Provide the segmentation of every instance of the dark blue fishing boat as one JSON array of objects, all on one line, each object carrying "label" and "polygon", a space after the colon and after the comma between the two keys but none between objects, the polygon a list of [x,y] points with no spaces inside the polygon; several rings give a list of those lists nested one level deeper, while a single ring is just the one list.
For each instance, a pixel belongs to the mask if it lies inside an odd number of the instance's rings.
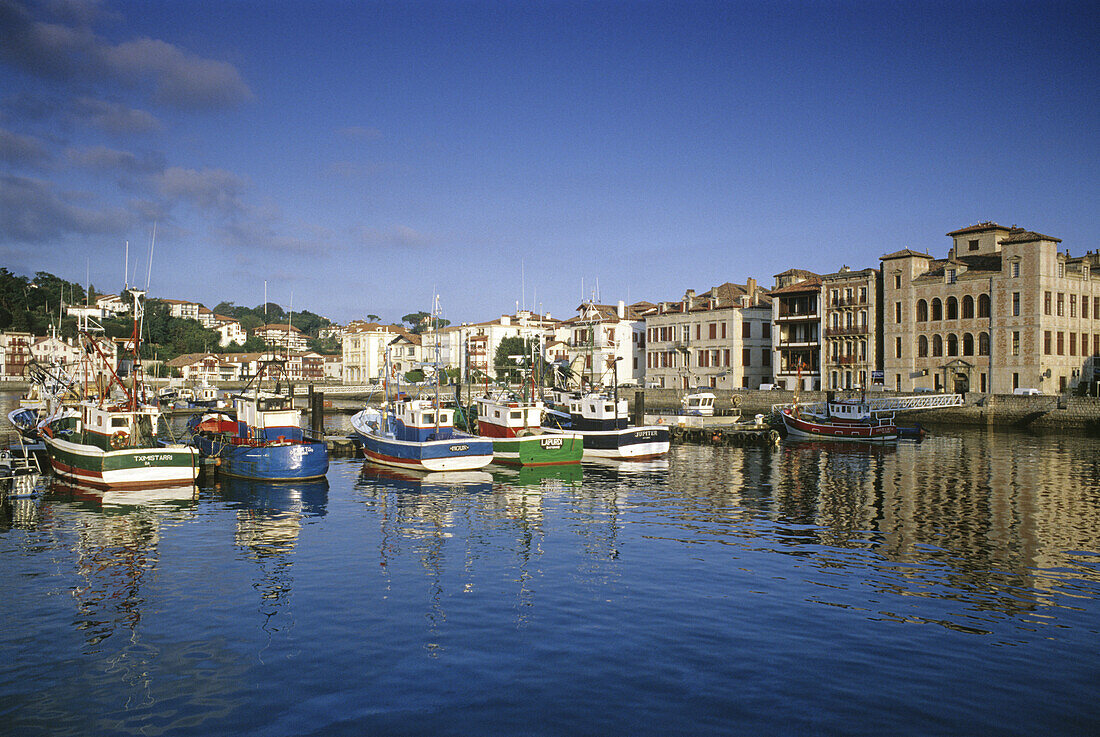
[{"label": "dark blue fishing boat", "polygon": [[[329,463],[328,452],[324,442],[307,436],[301,428],[301,411],[292,407],[290,398],[274,393],[264,393],[257,389],[252,396],[234,396],[235,418],[224,412],[208,412],[196,415],[188,421],[192,444],[205,456],[212,459],[218,473],[243,478],[272,481],[284,481],[320,478],[326,475]],[[266,362],[258,373],[261,377],[266,366],[280,362]]]}]

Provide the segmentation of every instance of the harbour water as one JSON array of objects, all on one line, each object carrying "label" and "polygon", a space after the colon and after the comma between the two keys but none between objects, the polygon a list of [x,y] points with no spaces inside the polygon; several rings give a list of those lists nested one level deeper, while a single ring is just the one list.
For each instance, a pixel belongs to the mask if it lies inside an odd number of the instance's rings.
[{"label": "harbour water", "polygon": [[777,449],[676,445],[666,462],[517,471],[496,468],[457,477],[401,475],[349,459],[334,459],[326,482],[265,485],[210,477],[182,492],[105,495],[52,482],[37,497],[5,502],[0,527],[0,734],[25,735],[393,734],[404,735],[820,734],[825,735],[1080,735],[1100,732],[1100,655],[1100,439],[959,431],[884,447],[786,441]]}]

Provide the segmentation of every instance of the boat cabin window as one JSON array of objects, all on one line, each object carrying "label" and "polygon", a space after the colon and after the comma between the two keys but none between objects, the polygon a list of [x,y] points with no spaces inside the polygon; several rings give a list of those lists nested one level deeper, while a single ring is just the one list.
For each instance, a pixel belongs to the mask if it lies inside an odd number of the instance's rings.
[{"label": "boat cabin window", "polygon": [[500,418],[501,416],[501,414],[499,410],[494,410],[494,417],[496,418]]},{"label": "boat cabin window", "polygon": [[434,413],[430,412],[423,414],[423,421],[425,424],[430,423],[435,423],[435,417]]},{"label": "boat cabin window", "polygon": [[510,419],[522,419],[522,412],[518,411],[514,411],[510,412]]},{"label": "boat cabin window", "polygon": [[439,420],[441,424],[448,424],[450,420],[449,413],[445,412],[441,412],[439,416]]},{"label": "boat cabin window", "polygon": [[112,417],[111,420],[111,426],[114,428],[124,428],[128,426],[128,422],[127,418],[123,417]]},{"label": "boat cabin window", "polygon": [[614,410],[614,406],[612,404],[608,403],[604,405],[604,410],[607,412],[611,412]]}]

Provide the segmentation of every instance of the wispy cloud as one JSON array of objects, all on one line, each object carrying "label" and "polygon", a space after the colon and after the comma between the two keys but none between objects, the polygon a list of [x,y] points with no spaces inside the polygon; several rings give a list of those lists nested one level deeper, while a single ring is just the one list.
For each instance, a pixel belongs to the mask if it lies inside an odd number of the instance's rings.
[{"label": "wispy cloud", "polygon": [[67,150],[67,158],[72,164],[98,173],[117,176],[130,176],[143,175],[163,171],[165,167],[163,156],[159,154],[145,154],[139,155],[132,152],[116,150],[103,146],[95,146],[86,148],[75,148]]},{"label": "wispy cloud", "polygon": [[356,236],[361,244],[374,247],[426,248],[436,244],[437,238],[404,225],[394,225],[384,230],[378,230],[364,226],[357,229]]},{"label": "wispy cloud", "polygon": [[50,157],[43,142],[35,137],[16,133],[0,128],[0,160],[10,165],[15,166],[33,167],[40,166],[48,161]]},{"label": "wispy cloud", "polygon": [[43,243],[68,234],[92,235],[124,232],[131,222],[131,215],[121,208],[96,209],[76,204],[81,199],[91,199],[85,194],[58,194],[50,183],[34,179],[10,176],[0,176],[0,239],[26,243]]},{"label": "wispy cloud", "polygon": [[70,113],[76,119],[106,132],[118,135],[139,134],[160,131],[163,127],[158,118],[145,111],[131,108],[123,104],[87,97],[81,97],[74,101]]},{"label": "wispy cloud", "polygon": [[238,220],[228,224],[220,230],[220,236],[229,246],[247,250],[251,252],[272,252],[307,257],[321,257],[329,255],[332,248],[330,243],[321,236],[321,231],[315,228],[312,236],[302,236],[288,235],[276,228],[277,223],[255,218]]},{"label": "wispy cloud", "polygon": [[161,195],[172,199],[185,201],[201,209],[214,210],[230,215],[242,212],[244,208],[240,197],[246,186],[245,181],[232,173],[221,169],[211,169],[197,170],[178,167],[171,167],[153,177],[154,184]]},{"label": "wispy cloud", "polygon": [[114,45],[94,33],[85,23],[96,19],[90,4],[71,4],[69,9],[78,8],[81,12],[76,14],[81,24],[73,24],[73,13],[67,14],[70,24],[50,23],[36,19],[27,7],[13,0],[0,0],[0,59],[37,76],[83,83],[99,81],[104,76],[130,86],[150,85],[154,99],[162,104],[183,109],[216,109],[236,106],[251,99],[253,95],[236,68],[225,62],[199,57],[169,43],[149,38],[141,38]]}]

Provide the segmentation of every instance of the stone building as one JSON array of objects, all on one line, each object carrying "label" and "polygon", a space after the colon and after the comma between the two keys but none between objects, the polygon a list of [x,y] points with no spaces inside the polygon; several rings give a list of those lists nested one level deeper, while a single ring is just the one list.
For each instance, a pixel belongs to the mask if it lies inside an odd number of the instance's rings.
[{"label": "stone building", "polygon": [[1076,258],[1058,251],[1060,239],[1019,228],[987,222],[947,233],[953,243],[945,260],[907,249],[882,256],[884,369],[887,387],[905,392],[919,390],[1007,393],[1026,388],[1052,395],[1076,387],[1081,381],[1092,382],[1100,346],[1100,254],[1090,252]]},{"label": "stone building", "polygon": [[726,283],[698,294],[690,288],[679,302],[662,302],[645,312],[645,377],[647,384],[678,389],[705,387],[728,389],[739,388],[757,388],[771,377],[771,299],[752,277],[743,285]]},{"label": "stone building", "polygon": [[882,319],[880,272],[876,269],[865,269],[854,271],[844,266],[838,272],[822,276],[822,303],[824,307],[824,325],[821,361],[821,384],[828,389],[870,388],[873,384],[882,384],[881,334],[878,328]]},{"label": "stone building", "polygon": [[797,269],[791,269],[775,276],[776,286],[770,293],[772,300],[772,320],[774,324],[772,343],[773,353],[773,383],[780,388],[794,389],[801,375],[802,390],[821,390],[821,324],[822,320],[821,299],[822,278],[813,272]]}]

